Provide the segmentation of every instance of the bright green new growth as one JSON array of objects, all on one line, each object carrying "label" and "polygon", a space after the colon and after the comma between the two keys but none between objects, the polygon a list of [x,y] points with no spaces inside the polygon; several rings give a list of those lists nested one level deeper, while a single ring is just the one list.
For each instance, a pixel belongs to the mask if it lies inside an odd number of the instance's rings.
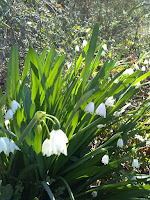
[{"label": "bright green new growth", "polygon": [[[8,94],[8,102],[10,102],[10,97],[20,103],[22,109],[18,109],[11,124],[11,130],[15,133],[20,151],[16,153],[12,163],[2,156],[3,170],[8,172],[2,178],[2,184],[7,187],[8,182],[14,190],[11,196],[15,197],[16,186],[23,188],[19,193],[22,197],[27,194],[26,199],[35,199],[39,196],[43,199],[59,199],[59,197],[65,200],[70,199],[92,199],[91,191],[98,191],[97,199],[120,199],[120,197],[126,199],[145,197],[149,194],[150,186],[141,184],[149,180],[149,176],[141,177],[135,181],[131,180],[131,173],[136,174],[132,167],[133,157],[138,158],[138,149],[146,143],[134,143],[135,152],[132,148],[132,142],[135,134],[143,134],[149,129],[143,125],[147,120],[147,116],[150,109],[150,105],[147,107],[147,101],[142,104],[140,108],[131,112],[130,115],[121,114],[118,118],[113,115],[115,111],[118,111],[141,89],[134,84],[150,75],[150,72],[143,75],[140,71],[135,71],[132,75],[122,76],[125,69],[118,73],[114,78],[110,78],[110,74],[113,69],[118,68],[117,63],[121,55],[114,60],[110,59],[101,64],[101,54],[103,50],[103,44],[99,45],[97,43],[99,25],[97,23],[94,28],[90,43],[88,43],[75,63],[66,71],[64,67],[65,55],[58,55],[52,46],[48,54],[45,48],[39,57],[34,49],[30,47],[26,57],[22,76],[19,75],[18,49],[16,44],[12,49],[11,56],[8,66],[7,93],[0,101],[0,105],[3,105],[6,100]],[[41,150],[43,141],[48,137],[46,125],[50,131],[59,129],[59,122],[62,130],[68,136],[67,156],[61,155],[53,155],[49,157],[43,156]],[[114,107],[106,107],[106,118],[101,116],[84,112],[85,108],[89,102],[94,102],[95,110],[100,104],[105,102],[110,96],[115,99]],[[122,138],[127,147],[117,148],[117,142],[120,137]],[[109,155],[109,162],[106,166],[101,162],[102,157],[107,154]],[[56,124],[46,118],[45,115],[57,117],[54,120]],[[40,133],[37,127],[40,123],[42,126]],[[7,132],[3,126],[2,132],[7,136]],[[96,126],[100,124],[104,125],[99,130]],[[94,143],[96,136],[99,144]],[[3,125],[3,118],[1,115],[1,122]],[[25,129],[27,134],[22,135]],[[130,169],[125,171],[125,166]],[[94,148],[90,148],[93,143]],[[42,192],[44,187],[46,192]],[[115,82],[116,78],[120,81]],[[138,122],[142,122],[143,126]]]}]

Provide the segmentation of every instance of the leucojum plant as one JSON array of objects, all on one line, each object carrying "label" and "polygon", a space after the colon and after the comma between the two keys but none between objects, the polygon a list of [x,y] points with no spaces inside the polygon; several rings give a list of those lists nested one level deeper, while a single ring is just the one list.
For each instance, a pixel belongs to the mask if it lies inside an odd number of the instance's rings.
[{"label": "leucojum plant", "polygon": [[[147,100],[141,103],[140,107],[135,109],[134,104],[131,99],[140,89],[141,85],[140,82],[150,75],[150,72],[145,73],[125,65],[119,73],[114,73],[112,78],[112,70],[116,70],[120,67],[117,63],[120,58],[121,54],[115,60],[109,59],[102,63],[101,57],[107,52],[106,44],[102,44],[98,45],[97,40],[99,27],[96,23],[90,40],[83,49],[81,54],[78,58],[76,53],[71,65],[66,71],[65,59],[65,55],[60,55],[55,51],[53,45],[48,53],[45,48],[39,57],[35,50],[30,47],[26,57],[22,75],[20,75],[19,68],[18,50],[17,45],[13,45],[8,66],[6,92],[1,98],[0,104],[1,108],[0,129],[0,177],[1,181],[0,194],[0,199],[12,199],[17,200],[29,199],[42,200],[48,199],[55,200],[111,199],[146,199],[150,192],[149,179],[148,175],[142,175],[138,169],[143,166],[146,159],[140,150],[146,143],[145,139],[148,133],[149,129],[145,124],[148,120],[150,108],[150,102]],[[141,136],[143,140],[140,143]]]}]

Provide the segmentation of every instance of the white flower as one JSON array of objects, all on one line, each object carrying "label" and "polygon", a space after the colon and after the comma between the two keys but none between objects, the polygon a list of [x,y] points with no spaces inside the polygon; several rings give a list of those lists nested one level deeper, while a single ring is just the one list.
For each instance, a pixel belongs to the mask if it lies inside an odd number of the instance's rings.
[{"label": "white flower", "polygon": [[77,45],[76,44],[75,51],[79,51],[79,46]]},{"label": "white flower", "polygon": [[46,155],[47,157],[51,156],[51,148],[50,147],[51,143],[50,139],[45,139],[45,140],[42,145],[42,151],[43,155]]},{"label": "white flower", "polygon": [[108,106],[114,107],[115,98],[114,100],[113,96],[110,97],[106,100],[105,105]]},{"label": "white flower", "polygon": [[102,103],[97,107],[96,111],[96,115],[99,115],[104,117],[105,119],[106,117],[106,107],[104,103]]},{"label": "white flower", "polygon": [[2,136],[1,138],[0,136],[0,153],[3,151],[6,155],[7,152],[7,146],[5,141]]},{"label": "white flower", "polygon": [[113,82],[117,84],[119,81],[118,77],[117,79],[113,80],[115,81]]},{"label": "white flower", "polygon": [[122,112],[115,111],[114,114],[115,117],[119,117],[121,113]]},{"label": "white flower", "polygon": [[136,176],[131,176],[133,177],[129,180],[136,180]]},{"label": "white flower", "polygon": [[99,129],[104,127],[104,125],[102,124],[98,124],[100,125],[97,125],[98,130]]},{"label": "white flower", "polygon": [[139,70],[139,66],[135,63],[134,65],[134,69]]},{"label": "white flower", "polygon": [[107,51],[107,44],[105,44],[101,47],[103,47],[104,51]]},{"label": "white flower", "polygon": [[91,194],[93,198],[97,197],[97,191],[93,191]]},{"label": "white flower", "polygon": [[10,121],[9,120],[5,120],[4,122],[7,129],[9,130],[10,126]]},{"label": "white flower", "polygon": [[127,69],[123,72],[123,75],[132,75],[134,72],[135,71],[131,68]]},{"label": "white flower", "polygon": [[18,108],[21,108],[19,103],[17,101],[13,100],[12,102],[11,100],[11,108],[13,112],[14,114]]},{"label": "white flower", "polygon": [[144,64],[147,65],[149,64],[149,61],[148,60],[144,60]]},{"label": "white flower", "polygon": [[89,113],[92,114],[94,113],[94,104],[95,103],[92,102],[88,103],[89,104],[85,107],[84,111]]},{"label": "white flower", "polygon": [[103,156],[101,161],[103,161],[101,162],[105,164],[104,165],[108,164],[109,162],[109,156],[107,155],[105,155]]},{"label": "white flower", "polygon": [[9,120],[13,118],[13,112],[10,108],[6,113],[5,116],[5,120]]},{"label": "white flower", "polygon": [[121,147],[122,149],[123,145],[123,140],[122,139],[118,139],[117,143],[117,147]]},{"label": "white flower", "polygon": [[0,154],[2,151],[7,155],[5,156],[9,156],[9,155],[10,152],[14,153],[14,150],[19,150],[19,147],[15,144],[13,140],[9,140],[11,139],[5,137],[1,137],[0,140]]},{"label": "white flower", "polygon": [[146,67],[144,65],[141,69],[141,71],[146,71]]},{"label": "white flower", "polygon": [[139,168],[139,163],[137,159],[133,159],[132,166],[134,168]]},{"label": "white flower", "polygon": [[14,153],[15,150],[19,150],[19,147],[15,144],[13,140],[10,140],[9,145],[9,154],[10,152]]},{"label": "white flower", "polygon": [[120,113],[121,113],[125,112],[126,108],[130,106],[132,104],[130,103],[127,104],[121,108]]},{"label": "white flower", "polygon": [[83,45],[82,43],[83,47],[83,48],[87,45],[87,41],[85,40],[83,40]]},{"label": "white flower", "polygon": [[50,156],[54,154],[59,155],[62,153],[67,156],[67,148],[66,144],[68,141],[68,139],[66,135],[63,131],[59,129],[60,130],[52,130],[52,132],[50,134],[50,139],[46,139],[43,143],[42,145],[42,149],[43,155]]}]

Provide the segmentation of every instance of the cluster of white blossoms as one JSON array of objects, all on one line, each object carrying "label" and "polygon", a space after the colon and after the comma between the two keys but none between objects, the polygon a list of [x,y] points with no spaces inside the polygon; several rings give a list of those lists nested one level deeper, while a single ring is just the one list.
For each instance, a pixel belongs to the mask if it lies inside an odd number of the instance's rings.
[{"label": "cluster of white blossoms", "polygon": [[[106,103],[101,103],[97,108],[95,112],[96,115],[99,115],[104,117],[105,119],[106,117],[106,106],[109,106],[114,107],[114,104],[115,100],[112,96],[108,98],[105,102]],[[91,114],[94,114],[94,108],[95,110],[94,106],[95,107],[93,102],[92,102],[88,103],[89,104],[85,107],[84,111]]]},{"label": "cluster of white blossoms", "polygon": [[[106,153],[102,158],[101,162],[105,165],[107,165],[109,162],[109,157]],[[133,159],[132,163],[132,167],[135,168],[139,168],[139,163],[137,159]],[[122,148],[124,144],[122,139],[120,137],[117,142],[117,147],[118,147]]]},{"label": "cluster of white blossoms", "polygon": [[65,155],[66,157],[67,155],[67,146],[66,144],[68,143],[68,139],[66,135],[63,131],[59,129],[60,130],[52,130],[50,133],[50,139],[45,139],[45,140],[42,145],[42,151],[43,155],[46,155],[48,157],[54,154],[56,155],[60,155],[61,153]]},{"label": "cluster of white blossoms", "polygon": [[11,102],[11,109],[8,110],[5,115],[5,120],[11,120],[13,117],[14,112],[15,113],[18,108],[21,108],[20,104],[16,101],[14,100],[12,101]]},{"label": "cluster of white blossoms", "polygon": [[0,153],[3,152],[7,155],[5,156],[9,156],[9,153],[14,153],[15,150],[19,150],[19,147],[13,142],[15,141],[8,139],[10,138],[4,137],[0,137]]}]

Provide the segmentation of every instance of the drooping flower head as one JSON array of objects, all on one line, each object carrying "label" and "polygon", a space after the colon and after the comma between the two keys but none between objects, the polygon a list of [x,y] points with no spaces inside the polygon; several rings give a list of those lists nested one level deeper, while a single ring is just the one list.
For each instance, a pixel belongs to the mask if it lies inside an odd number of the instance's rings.
[{"label": "drooping flower head", "polygon": [[100,124],[96,126],[98,127],[96,128],[100,129],[104,127],[104,125],[102,124]]},{"label": "drooping flower head", "polygon": [[14,114],[18,108],[21,108],[19,103],[17,101],[13,100],[12,102],[11,100],[11,108],[13,112]]},{"label": "drooping flower head", "polygon": [[105,105],[108,106],[114,107],[115,98],[114,100],[113,96],[109,97],[105,102]]},{"label": "drooping flower head", "polygon": [[122,149],[123,145],[123,141],[120,137],[120,139],[118,139],[117,143],[117,147],[121,147]]},{"label": "drooping flower head", "polygon": [[102,160],[101,160],[104,165],[108,164],[109,162],[109,156],[108,155],[104,155],[102,158]]},{"label": "drooping flower head", "polygon": [[97,197],[97,191],[93,191],[91,194],[93,198]]},{"label": "drooping flower head", "polygon": [[43,143],[42,148],[43,155],[50,156],[54,154],[56,155],[60,155],[61,153],[67,156],[67,145],[66,145],[68,141],[68,139],[66,135],[63,131],[59,129],[60,130],[52,130],[52,132],[50,132],[50,139],[46,139]]},{"label": "drooping flower head", "polygon": [[137,159],[133,159],[132,166],[134,168],[139,168],[139,163]]},{"label": "drooping flower head", "polygon": [[92,102],[88,103],[89,104],[85,107],[84,111],[88,113],[93,114],[94,112],[94,104],[95,103]]},{"label": "drooping flower head", "polygon": [[9,156],[9,153],[14,153],[15,150],[19,150],[19,147],[15,144],[13,140],[11,140],[8,138],[4,137],[0,137],[0,154],[2,151],[7,155],[5,156]]},{"label": "drooping flower head", "polygon": [[85,40],[83,40],[83,45],[82,43],[83,47],[83,48],[87,45],[87,41]]},{"label": "drooping flower head", "polygon": [[79,51],[79,47],[80,46],[76,45],[75,50],[76,52]]},{"label": "drooping flower head", "polygon": [[103,47],[104,51],[107,51],[107,44],[105,44],[101,47]]},{"label": "drooping flower head", "polygon": [[131,68],[127,69],[123,72],[123,75],[132,75],[134,72],[135,71]]},{"label": "drooping flower head", "polygon": [[5,116],[5,120],[9,120],[13,118],[13,112],[10,108],[6,113]]},{"label": "drooping flower head", "polygon": [[104,117],[105,119],[106,117],[106,108],[104,103],[102,103],[97,107],[96,111],[96,115],[99,115]]}]

